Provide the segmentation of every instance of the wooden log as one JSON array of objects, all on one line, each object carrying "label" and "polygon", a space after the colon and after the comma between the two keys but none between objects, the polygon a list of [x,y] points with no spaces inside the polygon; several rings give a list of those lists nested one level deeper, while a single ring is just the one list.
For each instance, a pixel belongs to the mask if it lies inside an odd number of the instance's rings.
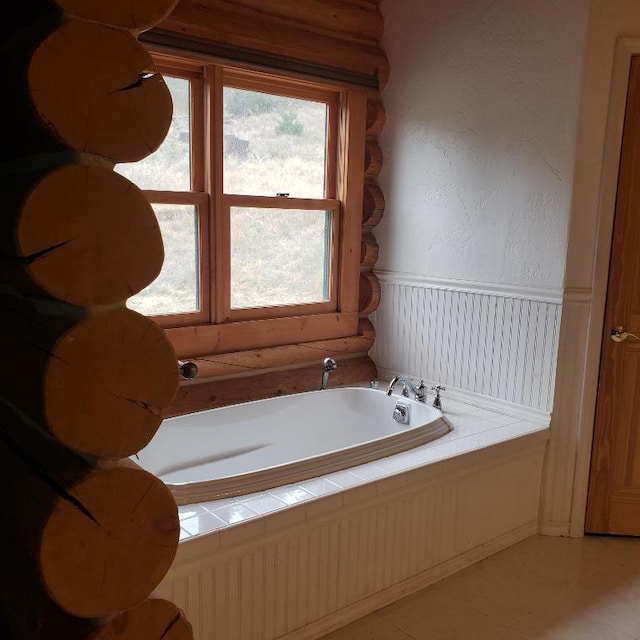
[{"label": "wooden log", "polygon": [[[3,527],[0,539],[5,550],[0,556],[0,621],[0,638],[8,640],[50,640],[60,638],[67,640],[84,640],[92,633],[96,626],[93,620],[73,616],[61,609],[48,595],[42,583],[39,570],[33,560],[33,556],[24,546],[24,537],[16,528],[15,523],[6,522],[10,517],[0,517]],[[24,496],[25,501],[30,511],[34,508],[29,496]],[[7,504],[3,494],[3,503]]]},{"label": "wooden log", "polygon": [[78,19],[70,19],[52,30],[50,23],[35,35],[28,29],[12,46],[0,63],[3,74],[5,92],[13,98],[5,104],[6,111],[0,127],[3,143],[0,153],[0,174],[40,170],[74,160],[73,153],[80,151],[106,158],[115,163],[137,161],[151,154],[163,141],[170,126],[173,106],[170,93],[161,75],[154,72],[151,56],[131,33]]},{"label": "wooden log", "polygon": [[[266,18],[280,18],[308,31],[334,36],[338,35],[345,40],[364,41],[375,44],[381,39],[383,31],[383,18],[377,7],[367,2],[350,2],[342,0],[300,0],[296,2],[284,2],[280,0],[234,0],[234,4],[241,6],[253,11],[255,15],[254,20],[261,22]],[[220,8],[227,8],[228,3],[217,0],[200,0],[200,3],[213,11]]]},{"label": "wooden log", "polygon": [[385,204],[385,200],[382,191],[378,185],[374,183],[365,183],[364,187],[363,210],[363,226],[366,229],[373,227],[381,221],[384,212]]},{"label": "wooden log", "polygon": [[383,91],[387,84],[389,80],[390,76],[390,66],[386,56],[377,69],[378,89],[379,92]]},{"label": "wooden log", "polygon": [[179,537],[179,520],[174,499],[164,483],[127,459],[104,468],[94,468],[83,458],[72,453],[34,428],[23,416],[0,405],[0,481],[3,487],[3,512],[0,518],[3,530],[14,530],[16,547],[12,550],[39,578],[48,596],[64,611],[79,618],[102,618],[137,605],[148,597],[162,580],[175,556]]},{"label": "wooden log", "polygon": [[0,194],[5,205],[0,225],[0,282],[25,295],[50,297],[79,306],[107,305],[123,300],[140,291],[154,280],[160,271],[164,257],[162,238],[156,217],[146,198],[136,186],[110,169],[100,166],[66,165],[49,172],[0,178]]},{"label": "wooden log", "polygon": [[[41,536],[40,559],[43,581],[52,597],[62,608],[79,617],[101,617],[135,605],[150,595],[164,577],[174,558],[179,538],[179,522],[174,500],[164,483],[154,476],[140,469],[116,467],[92,472],[68,489],[74,501],[58,498],[54,504]],[[77,508],[77,501],[85,507],[87,515]]]},{"label": "wooden log", "polygon": [[79,319],[80,309],[58,304],[34,304],[6,296],[0,299],[0,358],[11,365],[2,367],[0,378],[4,398],[63,444],[75,451],[100,458],[119,458],[132,455],[145,446],[156,432],[162,420],[161,412],[172,400],[178,385],[178,369],[176,356],[163,331],[150,319],[127,309],[118,309]]},{"label": "wooden log", "polygon": [[358,328],[358,334],[373,341],[375,338],[375,329],[372,323],[369,319],[365,317],[366,318],[360,318]]},{"label": "wooden log", "polygon": [[365,179],[371,181],[377,178],[382,168],[383,158],[381,149],[375,140],[371,138],[367,138],[365,145]]},{"label": "wooden log", "polygon": [[276,16],[259,16],[250,8],[239,6],[232,2],[219,0],[214,9],[197,0],[182,0],[168,18],[159,25],[160,29],[205,39],[215,43],[244,48],[353,72],[377,79],[378,70],[388,67],[386,55],[376,46],[345,41],[336,34],[332,36],[316,33]]},{"label": "wooden log", "polygon": [[361,254],[360,265],[361,271],[370,271],[377,261],[379,253],[379,247],[375,237],[372,233],[366,233],[363,238],[361,244]]},{"label": "wooden log", "polygon": [[291,345],[218,354],[198,358],[194,360],[198,368],[199,378],[193,383],[197,384],[210,378],[233,377],[244,376],[297,365],[309,365],[320,362],[322,358],[327,357],[365,355],[373,345],[373,340],[368,337],[358,335],[335,339],[314,341]]},{"label": "wooden log", "polygon": [[379,100],[371,99],[367,103],[366,128],[367,136],[377,136],[382,132],[386,119],[386,112],[382,103]]},{"label": "wooden log", "polygon": [[[321,385],[321,359],[312,366],[304,366],[266,372],[240,379],[234,378],[215,379],[197,384],[191,384],[181,387],[173,403],[167,411],[167,417],[177,415],[282,395],[318,390]],[[338,355],[335,359],[339,367],[331,374],[329,386],[335,387],[365,384],[377,376],[376,366],[367,354],[353,357],[342,357]]]},{"label": "wooden log", "polygon": [[381,290],[378,278],[371,272],[362,272],[360,278],[359,301],[359,311],[361,315],[365,316],[370,314],[378,308],[381,296]]},{"label": "wooden log", "polygon": [[193,629],[182,611],[173,603],[167,600],[159,598],[149,598],[134,608],[121,612],[101,628],[93,633],[88,640],[193,640]]},{"label": "wooden log", "polygon": [[94,21],[99,23],[128,29],[137,32],[149,29],[168,15],[176,5],[178,0],[110,0],[106,2],[102,0],[54,0],[58,5],[69,15]]}]

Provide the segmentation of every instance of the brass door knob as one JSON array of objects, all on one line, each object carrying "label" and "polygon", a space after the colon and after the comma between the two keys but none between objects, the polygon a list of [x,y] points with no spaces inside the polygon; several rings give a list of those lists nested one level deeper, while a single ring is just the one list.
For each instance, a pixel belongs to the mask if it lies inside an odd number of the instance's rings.
[{"label": "brass door knob", "polygon": [[631,338],[637,341],[640,341],[640,337],[632,333],[626,331],[623,326],[615,326],[611,331],[610,338],[615,342],[623,342],[629,338]]}]

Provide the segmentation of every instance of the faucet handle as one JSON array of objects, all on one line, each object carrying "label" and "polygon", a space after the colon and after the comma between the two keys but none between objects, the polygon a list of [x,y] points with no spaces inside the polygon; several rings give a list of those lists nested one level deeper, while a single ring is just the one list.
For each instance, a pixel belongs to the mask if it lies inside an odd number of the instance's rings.
[{"label": "faucet handle", "polygon": [[442,403],[440,395],[440,392],[446,390],[445,386],[439,385],[434,386],[430,389],[436,392],[435,398],[433,402],[433,406],[438,409],[442,411]]},{"label": "faucet handle", "polygon": [[338,365],[334,359],[330,357],[325,357],[323,360],[323,371],[327,371],[327,372],[336,370]]}]

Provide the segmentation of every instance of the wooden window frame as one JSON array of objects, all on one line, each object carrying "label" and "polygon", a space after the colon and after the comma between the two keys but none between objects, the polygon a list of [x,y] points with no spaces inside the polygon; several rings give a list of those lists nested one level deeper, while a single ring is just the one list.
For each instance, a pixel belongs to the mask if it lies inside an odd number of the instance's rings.
[{"label": "wooden window frame", "polygon": [[[334,86],[308,79],[293,78],[271,72],[244,69],[203,59],[152,51],[158,72],[192,78],[192,192],[145,191],[152,204],[194,204],[198,210],[201,299],[200,313],[154,316],[154,320],[163,327],[179,358],[194,357],[357,335],[360,246],[362,232],[362,200],[364,185],[364,145],[366,134],[366,94],[364,90]],[[329,130],[328,147],[327,193],[324,199],[262,197],[223,193],[222,156],[222,118],[210,116],[221,109],[223,85],[273,92],[276,82],[278,95],[315,99],[323,95],[335,126]],[[230,276],[229,215],[231,205],[251,204],[259,205],[268,199],[270,208],[324,209],[331,212],[331,281],[329,301],[310,304],[285,305],[255,309],[230,309]],[[203,162],[194,161],[199,153]]]}]

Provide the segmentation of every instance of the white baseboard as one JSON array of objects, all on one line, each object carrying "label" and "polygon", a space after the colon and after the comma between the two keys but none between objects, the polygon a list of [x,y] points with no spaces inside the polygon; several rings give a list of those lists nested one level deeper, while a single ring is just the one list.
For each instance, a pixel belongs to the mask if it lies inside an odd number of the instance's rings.
[{"label": "white baseboard", "polygon": [[550,536],[571,537],[571,522],[557,522],[547,521],[540,524],[540,534],[543,535]]}]

